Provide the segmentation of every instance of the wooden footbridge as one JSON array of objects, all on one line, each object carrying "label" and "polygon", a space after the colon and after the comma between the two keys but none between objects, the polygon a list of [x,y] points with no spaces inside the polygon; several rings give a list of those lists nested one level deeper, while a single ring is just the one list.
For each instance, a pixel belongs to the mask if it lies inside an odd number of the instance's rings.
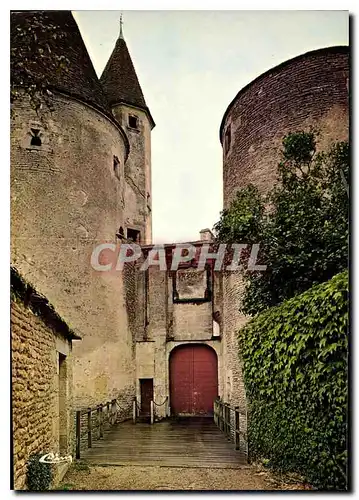
[{"label": "wooden footbridge", "polygon": [[[238,450],[239,438],[231,439],[231,429],[228,406],[226,411],[217,406],[214,419],[210,417],[171,418],[152,424],[139,422],[135,424],[131,421],[116,423],[108,426],[104,425],[105,418],[102,419],[102,429],[94,429],[90,417],[85,432],[77,435],[77,458],[81,458],[91,465],[114,466],[132,465],[147,466],[187,467],[240,468],[247,464],[247,456],[244,450]],[[101,415],[104,411],[96,409],[96,416]],[[82,425],[77,418],[77,430]]]}]

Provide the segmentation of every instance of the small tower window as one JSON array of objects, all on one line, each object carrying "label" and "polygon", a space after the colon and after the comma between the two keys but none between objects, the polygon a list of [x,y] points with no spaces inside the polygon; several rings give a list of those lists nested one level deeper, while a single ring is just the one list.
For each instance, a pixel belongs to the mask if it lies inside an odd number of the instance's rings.
[{"label": "small tower window", "polygon": [[133,241],[131,242],[140,243],[140,232],[139,230],[131,229],[128,228],[127,231],[127,239]]},{"label": "small tower window", "polygon": [[31,141],[31,146],[41,146],[42,144],[42,142],[40,136],[40,129],[37,129],[31,128],[31,132],[32,136]]},{"label": "small tower window", "polygon": [[129,115],[128,119],[128,123],[129,127],[134,129],[138,129],[139,121],[138,117],[134,115]]},{"label": "small tower window", "polygon": [[229,151],[231,146],[231,126],[229,125],[226,130],[225,132],[224,147],[224,152],[226,155]]}]

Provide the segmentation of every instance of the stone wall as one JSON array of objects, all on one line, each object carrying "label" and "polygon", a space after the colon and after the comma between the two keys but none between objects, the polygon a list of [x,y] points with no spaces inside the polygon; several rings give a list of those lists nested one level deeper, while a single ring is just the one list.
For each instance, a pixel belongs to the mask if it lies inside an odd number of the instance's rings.
[{"label": "stone wall", "polygon": [[349,61],[348,47],[330,47],[304,54],[285,62],[261,75],[240,91],[229,106],[223,118],[220,131],[223,148],[223,190],[224,208],[228,207],[237,190],[249,183],[254,183],[263,193],[272,187],[276,179],[276,168],[280,158],[279,153],[283,136],[291,132],[307,130],[312,126],[320,132],[318,147],[325,150],[332,141],[348,140],[349,113],[348,104]]},{"label": "stone wall", "polygon": [[237,336],[238,330],[250,319],[240,313],[244,283],[243,278],[239,272],[224,271],[223,274],[223,331],[222,336],[224,365],[226,366],[223,383],[223,399],[234,406],[238,406],[245,411],[246,403],[245,390],[240,359],[240,354],[238,348]]},{"label": "stone wall", "polygon": [[126,307],[128,318],[128,326],[133,342],[133,348],[134,350],[135,340],[143,340],[145,323],[144,295],[145,295],[145,272],[139,272],[138,267],[135,263],[126,263],[122,272],[124,286]]},{"label": "stone wall", "polygon": [[[14,488],[18,490],[25,489],[27,463],[31,454],[57,452],[62,456],[69,454],[74,455],[74,434],[72,396],[72,355],[71,342],[47,326],[44,321],[18,299],[11,299],[11,337],[12,359],[12,428],[14,479]],[[65,471],[54,465],[54,484]],[[62,354],[62,366],[59,370],[59,358]],[[66,374],[66,381],[62,378]]]},{"label": "stone wall", "polygon": [[[169,357],[173,348],[188,343],[204,343],[214,348],[218,359],[218,392],[222,399],[234,406],[239,406],[241,413],[241,427],[245,428],[246,397],[237,343],[237,330],[249,320],[239,312],[243,287],[243,279],[239,273],[229,272],[213,272],[212,279],[211,300],[197,303],[198,299],[202,299],[207,285],[204,272],[191,268],[177,270],[176,283],[176,290],[183,295],[185,302],[173,301],[173,273],[159,270],[158,266],[151,266],[148,272],[148,295],[147,302],[148,318],[147,337],[143,336],[144,328],[139,327],[136,345],[136,361],[137,397],[140,401],[139,378],[154,378],[154,400],[161,404],[169,395]],[[137,294],[137,309],[139,313],[147,307],[143,302],[146,294],[142,293],[140,301]],[[166,406],[156,409],[158,418],[166,417]],[[217,336],[214,338],[215,324],[217,325]],[[138,271],[138,275],[144,275],[144,272]]]},{"label": "stone wall", "polygon": [[178,294],[178,299],[199,299],[204,298],[207,285],[207,275],[206,271],[199,271],[189,268],[191,269],[179,269],[176,273],[176,290]]},{"label": "stone wall", "polygon": [[[124,170],[126,151],[123,133],[111,120],[90,106],[60,94],[53,94],[51,111],[44,102],[38,115],[25,98],[14,103],[11,127],[11,259],[25,278],[34,283],[83,339],[80,347],[74,346],[74,393],[77,407],[91,406],[134,391],[134,349],[131,331],[128,327],[122,274],[118,272],[103,272],[94,270],[91,265],[91,253],[99,243],[116,241],[116,234],[124,222],[125,187]],[[31,146],[31,130],[35,127],[41,130],[42,146]],[[115,166],[114,157],[118,159]]]},{"label": "stone wall", "polygon": [[[166,385],[168,376],[166,368],[166,357],[165,359],[167,336],[169,303],[172,297],[169,293],[168,284],[168,275],[167,271],[162,271],[154,266],[149,268],[148,273],[148,293],[147,297],[148,325],[147,329],[148,335],[148,339],[153,341],[153,347],[147,348],[148,355],[153,351],[153,365],[154,391],[154,400],[158,403],[162,403],[167,396]],[[138,361],[138,366],[143,362],[144,344],[139,348],[142,349],[142,356]],[[139,378],[137,375],[137,394],[140,390],[139,383]],[[161,406],[159,412],[165,412],[165,406]],[[163,417],[165,414],[158,413]]]},{"label": "stone wall", "polygon": [[173,307],[173,340],[206,340],[211,338],[213,330],[212,311],[212,306],[211,301],[199,304],[195,303],[175,303]]},{"label": "stone wall", "polygon": [[[222,284],[218,274],[214,281],[216,293],[212,293],[212,300],[202,301],[207,287],[207,271],[198,271],[194,268],[181,269],[177,271],[175,279],[179,302],[173,300],[174,284],[174,273],[170,271],[162,271],[156,266],[150,266],[146,279],[145,272],[138,270],[138,283],[142,279],[142,287],[147,279],[147,293],[137,294],[137,304],[136,309],[141,317],[143,311],[147,311],[148,325],[144,329],[144,323],[137,325],[136,360],[136,395],[140,401],[140,378],[154,378],[154,401],[160,405],[167,397],[169,405],[169,363],[170,353],[173,348],[188,343],[205,343],[212,347],[217,353],[218,365],[219,394],[222,394],[223,377],[222,348],[220,335],[214,340],[213,335],[213,301],[219,304]],[[157,418],[163,418],[167,415],[168,405],[166,404],[155,408]]]}]

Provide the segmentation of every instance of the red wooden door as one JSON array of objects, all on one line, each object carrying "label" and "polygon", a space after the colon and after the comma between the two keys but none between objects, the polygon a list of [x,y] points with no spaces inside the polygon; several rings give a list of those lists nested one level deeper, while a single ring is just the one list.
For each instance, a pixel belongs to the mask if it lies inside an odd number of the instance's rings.
[{"label": "red wooden door", "polygon": [[187,344],[176,348],[172,352],[170,358],[170,399],[171,413],[175,415],[213,415],[213,402],[218,394],[217,356],[214,350],[206,345],[197,344],[192,346]]}]

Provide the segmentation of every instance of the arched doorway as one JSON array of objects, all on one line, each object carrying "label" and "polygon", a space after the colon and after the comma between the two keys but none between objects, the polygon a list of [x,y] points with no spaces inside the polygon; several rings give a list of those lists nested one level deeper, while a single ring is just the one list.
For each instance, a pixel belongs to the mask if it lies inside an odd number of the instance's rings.
[{"label": "arched doorway", "polygon": [[218,365],[216,352],[212,348],[205,344],[184,344],[186,345],[176,347],[171,353],[169,362],[170,382],[170,403],[172,415],[197,415],[208,416],[213,414],[213,402],[218,394]]}]

